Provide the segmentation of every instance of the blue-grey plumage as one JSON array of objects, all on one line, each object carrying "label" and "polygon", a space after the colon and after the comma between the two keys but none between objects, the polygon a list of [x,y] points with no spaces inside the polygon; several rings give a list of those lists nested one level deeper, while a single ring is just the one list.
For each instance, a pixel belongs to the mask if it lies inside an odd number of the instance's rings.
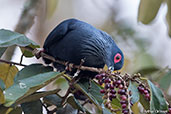
[{"label": "blue-grey plumage", "polygon": [[[57,59],[70,62],[76,64],[80,64],[81,59],[85,59],[85,61],[83,65],[88,66],[100,68],[103,68],[106,63],[108,65],[107,66],[113,70],[118,70],[122,68],[124,60],[124,56],[122,52],[115,43],[111,36],[107,34],[107,33],[97,29],[89,24],[82,21],[80,21],[76,19],[68,19],[59,24],[48,36],[45,42],[43,47],[46,53],[56,58]],[[54,65],[59,69],[64,69],[64,66],[57,64]],[[49,64],[50,62],[49,60],[45,59],[45,63]]]}]

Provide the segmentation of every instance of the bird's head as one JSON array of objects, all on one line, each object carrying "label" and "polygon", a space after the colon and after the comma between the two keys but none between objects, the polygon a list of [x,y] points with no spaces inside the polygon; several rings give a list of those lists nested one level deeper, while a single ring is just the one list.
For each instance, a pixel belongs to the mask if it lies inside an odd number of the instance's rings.
[{"label": "bird's head", "polygon": [[122,68],[124,61],[124,56],[122,52],[117,46],[115,43],[114,45],[107,49],[107,53],[106,57],[107,55],[105,62],[109,70],[112,71],[118,70]]}]

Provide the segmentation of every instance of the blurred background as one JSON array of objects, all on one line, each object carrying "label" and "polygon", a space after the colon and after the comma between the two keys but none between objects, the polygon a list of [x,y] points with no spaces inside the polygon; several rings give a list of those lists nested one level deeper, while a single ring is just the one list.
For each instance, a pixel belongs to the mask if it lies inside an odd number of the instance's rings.
[{"label": "blurred background", "polygon": [[[122,68],[122,73],[126,72],[131,74],[139,72],[144,76],[150,79],[154,82],[161,88],[165,91],[167,98],[170,98],[171,92],[169,93],[171,82],[171,39],[169,36],[168,24],[171,20],[166,20],[166,15],[169,9],[166,3],[162,3],[159,8],[155,17],[149,22],[145,24],[141,19],[137,19],[139,15],[143,15],[139,8],[140,6],[140,0],[0,0],[0,29],[7,29],[25,34],[29,38],[36,42],[42,47],[43,43],[45,39],[52,29],[62,21],[69,18],[76,18],[86,22],[110,34],[121,49],[124,53],[125,57],[125,62],[123,70]],[[7,53],[3,57],[4,59],[13,61],[18,62],[20,61],[21,51],[17,48],[12,47],[8,49]],[[23,64],[28,64],[43,61],[33,58],[24,58]],[[155,5],[151,5],[151,10],[155,9]]]}]

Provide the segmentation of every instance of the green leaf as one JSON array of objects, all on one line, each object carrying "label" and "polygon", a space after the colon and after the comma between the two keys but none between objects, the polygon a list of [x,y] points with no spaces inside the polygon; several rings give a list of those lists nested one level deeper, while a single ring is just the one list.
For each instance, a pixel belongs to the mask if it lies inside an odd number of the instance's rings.
[{"label": "green leaf", "polygon": [[163,1],[164,0],[141,0],[139,7],[138,14],[138,21],[142,22],[144,24],[149,24],[156,16],[161,5]]},{"label": "green leaf", "polygon": [[35,75],[31,76],[33,77],[24,78],[24,79],[17,81],[19,82],[14,83],[14,85],[4,91],[5,95],[5,99],[6,101],[5,106],[10,106],[16,102],[18,102],[18,101],[23,99],[25,97],[33,93],[39,89],[45,86],[63,74],[64,73],[54,72],[46,72],[48,73],[43,73]]},{"label": "green leaf", "polygon": [[30,65],[25,67],[16,74],[14,81],[16,82],[23,79],[28,78],[34,75],[36,75],[42,73],[53,71],[53,68],[49,66],[44,66],[41,64],[32,64]]},{"label": "green leaf", "polygon": [[6,51],[7,47],[0,47],[0,59],[5,51]]},{"label": "green leaf", "polygon": [[55,94],[50,95],[46,96],[43,98],[43,100],[47,105],[54,105],[58,107],[58,108],[62,108],[61,102],[62,100],[62,98],[61,98]]},{"label": "green leaf", "polygon": [[[34,49],[34,48],[39,47],[40,47],[40,46],[31,40],[26,37],[25,35],[15,32],[9,31],[11,30],[0,29],[0,47],[8,47],[14,45],[20,46],[23,47],[28,46]],[[33,56],[32,53],[29,52],[23,49],[22,50],[22,51],[26,57],[31,57]]]},{"label": "green leaf", "polygon": [[164,74],[164,75],[159,81],[159,83],[160,87],[166,91],[168,90],[171,85],[171,70],[168,71],[168,72]]},{"label": "green leaf", "polygon": [[167,0],[167,6],[168,8],[166,17],[168,25],[168,31],[170,38],[171,36],[171,0]]},{"label": "green leaf", "polygon": [[8,64],[2,63],[0,65],[0,79],[2,79],[5,84],[6,88],[10,87],[13,83],[14,82],[14,78],[17,72],[18,72],[18,68],[16,66]]},{"label": "green leaf", "polygon": [[41,98],[49,95],[58,93],[60,90],[61,89],[54,89],[56,90],[46,91],[36,92],[30,95],[29,95],[23,99],[18,101],[19,102],[14,103],[17,104],[21,104],[22,103],[35,101]]},{"label": "green leaf", "polygon": [[36,100],[38,101],[29,102],[21,104],[22,109],[24,113],[25,114],[43,114],[43,111],[41,110],[43,110],[41,101],[40,100]]},{"label": "green leaf", "polygon": [[131,96],[131,100],[133,103],[133,104],[139,101],[139,93],[137,88],[136,85],[131,83],[131,82],[130,80],[128,90],[131,91],[132,95]]},{"label": "green leaf", "polygon": [[18,32],[13,32],[9,30],[1,29],[0,30],[0,47],[8,47],[14,45],[22,46],[23,47],[31,45],[31,44],[37,47],[38,45],[34,42],[27,38],[25,35],[17,33]]},{"label": "green leaf", "polygon": [[156,114],[156,110],[161,111],[159,112],[163,111],[167,111],[168,109],[168,105],[167,107],[166,101],[163,94],[161,90],[155,86],[152,82],[148,80],[149,81],[147,81],[150,88],[151,95],[150,106],[150,111],[152,111],[152,114]]}]

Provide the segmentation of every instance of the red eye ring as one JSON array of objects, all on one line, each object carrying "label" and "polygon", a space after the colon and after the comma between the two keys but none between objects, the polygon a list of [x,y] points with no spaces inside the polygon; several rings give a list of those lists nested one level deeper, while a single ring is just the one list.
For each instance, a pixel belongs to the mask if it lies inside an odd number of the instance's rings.
[{"label": "red eye ring", "polygon": [[116,63],[120,62],[120,61],[122,57],[120,53],[117,53],[114,58],[114,63]]}]

